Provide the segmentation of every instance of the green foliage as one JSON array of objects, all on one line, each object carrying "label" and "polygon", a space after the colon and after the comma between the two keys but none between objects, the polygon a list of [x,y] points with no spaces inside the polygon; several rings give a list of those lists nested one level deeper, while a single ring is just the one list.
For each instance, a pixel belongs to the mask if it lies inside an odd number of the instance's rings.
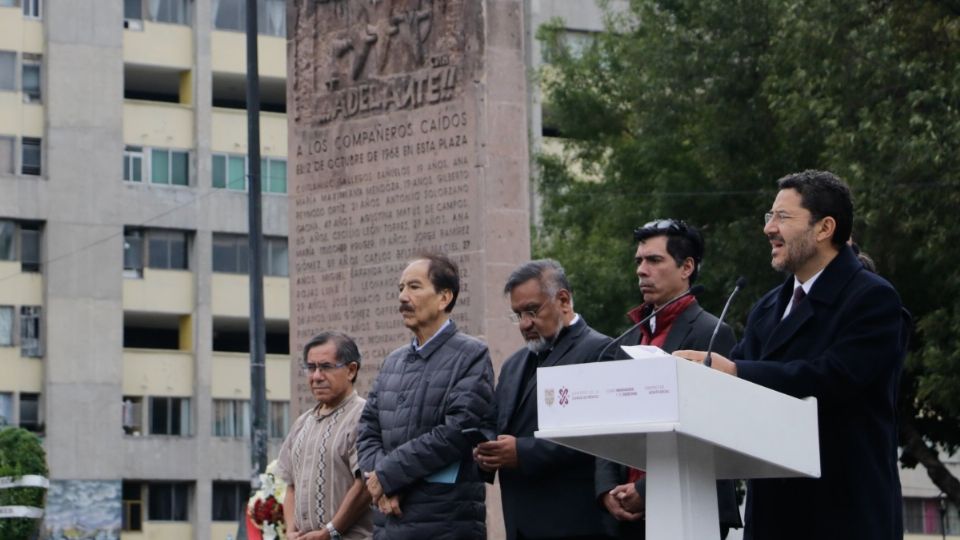
[{"label": "green foliage", "polygon": [[591,45],[576,53],[564,45],[562,25],[553,22],[539,32],[551,62],[542,77],[549,123],[564,136],[565,157],[541,156],[538,189],[543,198],[543,223],[535,238],[535,252],[562,260],[574,283],[578,311],[603,332],[617,333],[626,327],[625,311],[640,301],[634,277],[632,228],[655,218],[677,217],[704,228],[708,249],[701,280],[708,289],[700,302],[716,313],[736,276],[745,275],[751,284],[730,311],[734,325],[744,322],[750,303],[783,278],[769,268],[769,248],[762,234],[761,216],[774,198],[776,178],[807,168],[831,169],[854,189],[856,209],[855,238],[899,292],[918,323],[900,395],[926,439],[951,452],[960,444],[960,253],[960,229],[955,212],[960,204],[960,9],[955,3],[930,0],[632,0],[626,13],[608,15],[606,32],[598,34]]},{"label": "green foliage", "polygon": [[[31,475],[38,475],[46,477],[48,473],[44,451],[37,436],[21,428],[1,428],[0,433],[0,477]],[[0,489],[0,506],[26,506],[43,508],[44,504],[45,490],[41,488],[12,488],[8,489]],[[13,519],[0,519],[0,538],[14,540],[32,538],[35,531],[40,524],[39,520],[20,518]]]}]

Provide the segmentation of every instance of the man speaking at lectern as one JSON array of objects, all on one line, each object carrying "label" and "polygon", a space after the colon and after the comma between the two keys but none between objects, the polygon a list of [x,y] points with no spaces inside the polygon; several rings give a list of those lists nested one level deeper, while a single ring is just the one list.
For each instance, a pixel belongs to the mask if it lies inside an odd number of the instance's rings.
[{"label": "man speaking at lectern", "polygon": [[[727,358],[713,353],[711,367],[797,398],[817,397],[821,470],[821,478],[768,479],[751,481],[748,488],[745,538],[754,540],[827,539],[893,540],[902,538],[902,501],[898,474],[895,405],[906,337],[902,322],[900,297],[887,281],[864,268],[847,244],[852,229],[853,207],[849,188],[831,172],[805,171],[779,179],[779,191],[766,217],[764,231],[771,245],[772,267],[790,275],[784,283],[761,298],[751,310],[743,338]],[[701,363],[706,355],[699,351],[678,351],[674,354]]]}]

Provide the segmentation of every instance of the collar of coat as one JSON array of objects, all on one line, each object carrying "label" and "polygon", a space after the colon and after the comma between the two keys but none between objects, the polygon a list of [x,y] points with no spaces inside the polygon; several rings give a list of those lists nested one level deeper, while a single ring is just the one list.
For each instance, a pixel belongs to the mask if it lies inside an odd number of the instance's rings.
[{"label": "collar of coat", "polygon": [[415,336],[411,341],[409,346],[411,355],[416,355],[426,360],[437,350],[445,344],[447,340],[451,338],[458,330],[456,325],[452,318],[445,326],[427,341],[423,348],[417,351],[417,345]]}]

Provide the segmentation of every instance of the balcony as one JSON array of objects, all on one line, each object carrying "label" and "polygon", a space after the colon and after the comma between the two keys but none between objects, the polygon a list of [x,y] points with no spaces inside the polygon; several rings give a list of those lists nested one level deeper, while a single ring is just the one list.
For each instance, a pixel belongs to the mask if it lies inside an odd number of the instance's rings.
[{"label": "balcony", "polygon": [[[243,154],[247,152],[247,123],[246,111],[220,108],[213,108],[212,118],[211,151],[220,153]],[[262,112],[260,116],[261,144],[261,153],[264,157],[269,156],[287,158],[287,120],[285,114],[277,113]]]},{"label": "balcony", "polygon": [[[245,319],[249,317],[249,277],[245,274],[214,273],[212,280],[212,312],[214,316],[241,318]],[[289,305],[289,278],[266,276],[264,280],[264,310],[266,319],[282,321],[288,321],[290,312]]]},{"label": "balcony", "polygon": [[23,16],[22,6],[18,5],[11,7],[0,7],[0,50],[12,50],[39,54],[43,52],[43,24],[41,20],[28,19]]},{"label": "balcony", "polygon": [[193,31],[190,26],[152,22],[147,20],[138,21],[141,30],[131,29],[124,30],[123,39],[123,57],[125,63],[152,66],[162,66],[190,70],[193,64]]},{"label": "balcony", "polygon": [[123,108],[123,123],[124,143],[129,145],[184,149],[194,149],[194,118],[192,109],[187,105],[149,101],[125,100]]},{"label": "balcony", "polygon": [[[250,355],[246,353],[214,352],[212,361],[211,396],[215,399],[250,399]],[[267,399],[271,401],[283,401],[290,400],[291,390],[291,375],[290,358],[286,355],[268,355],[266,357],[266,377]]]},{"label": "balcony", "polygon": [[43,285],[42,274],[38,272],[21,272],[21,261],[0,261],[0,276],[9,276],[0,288],[0,305],[43,305]]},{"label": "balcony", "polygon": [[[216,30],[211,33],[211,54],[212,72],[246,74],[246,51],[245,32]],[[258,35],[258,70],[260,77],[282,79],[286,79],[286,38],[263,35]]]},{"label": "balcony", "polygon": [[125,279],[123,283],[123,307],[125,311],[176,314],[191,314],[194,306],[194,277],[191,272],[182,270],[167,270],[143,268],[143,278],[135,279]]},{"label": "balcony", "polygon": [[123,351],[122,388],[124,395],[145,396],[192,396],[194,392],[194,359],[192,353],[185,351],[150,349],[127,349]]}]

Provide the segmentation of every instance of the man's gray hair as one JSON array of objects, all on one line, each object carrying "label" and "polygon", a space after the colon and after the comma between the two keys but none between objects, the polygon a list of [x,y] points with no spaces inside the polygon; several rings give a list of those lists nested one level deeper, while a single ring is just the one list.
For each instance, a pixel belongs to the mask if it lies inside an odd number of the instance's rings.
[{"label": "man's gray hair", "polygon": [[567,278],[565,271],[558,261],[551,259],[540,259],[527,262],[516,268],[509,277],[504,288],[504,294],[509,294],[518,286],[532,279],[538,279],[542,289],[550,298],[555,297],[558,291],[562,289],[569,291],[572,296],[572,289]]}]

